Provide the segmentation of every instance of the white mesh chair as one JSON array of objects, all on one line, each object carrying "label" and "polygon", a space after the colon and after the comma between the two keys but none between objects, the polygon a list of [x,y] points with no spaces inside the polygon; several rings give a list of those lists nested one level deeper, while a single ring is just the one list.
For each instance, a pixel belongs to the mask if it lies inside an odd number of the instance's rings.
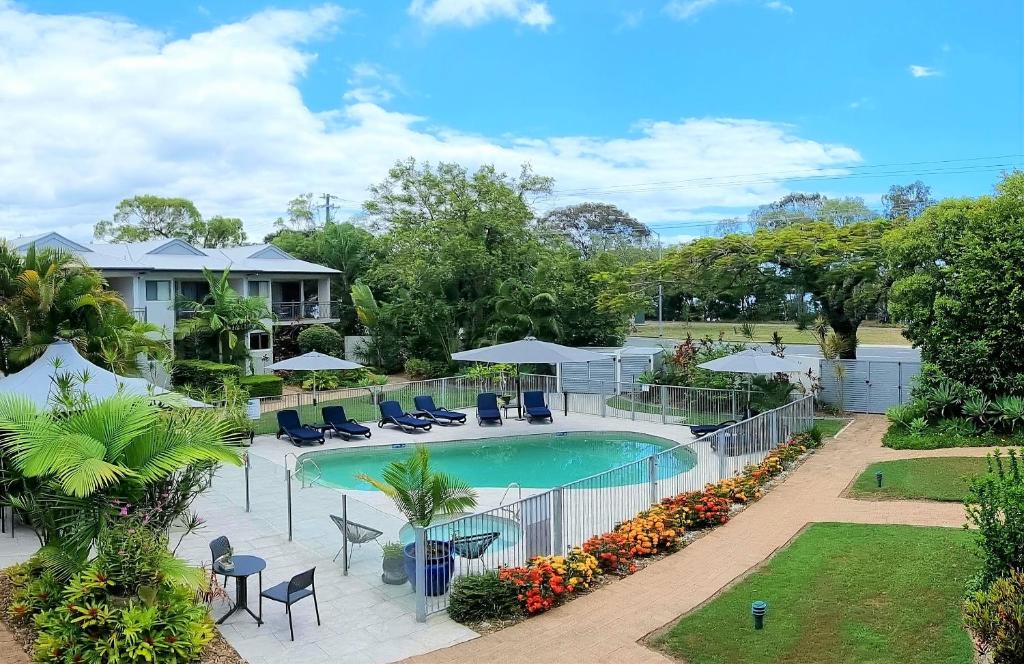
[{"label": "white mesh chair", "polygon": [[[378,539],[383,533],[383,531],[348,520],[347,522],[339,516],[331,514],[330,517],[341,533],[346,535],[347,541],[350,547],[348,559],[351,560],[354,545],[361,545],[371,541],[375,542],[379,545]],[[343,545],[336,554],[333,561],[337,561],[337,558],[344,549],[344,538]]]}]

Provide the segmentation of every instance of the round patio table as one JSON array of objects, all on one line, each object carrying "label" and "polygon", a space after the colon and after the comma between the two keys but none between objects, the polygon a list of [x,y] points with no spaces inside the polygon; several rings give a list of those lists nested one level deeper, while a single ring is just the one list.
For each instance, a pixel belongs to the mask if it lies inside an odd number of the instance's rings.
[{"label": "round patio table", "polygon": [[232,570],[224,570],[219,563],[214,563],[213,568],[215,573],[235,578],[236,592],[236,601],[231,610],[218,620],[216,624],[223,624],[228,617],[241,610],[245,611],[256,620],[258,624],[262,624],[260,618],[249,609],[247,603],[247,578],[254,574],[258,574],[259,580],[259,592],[262,593],[262,572],[266,567],[266,561],[256,556],[248,555],[237,555],[232,558],[234,565]]}]

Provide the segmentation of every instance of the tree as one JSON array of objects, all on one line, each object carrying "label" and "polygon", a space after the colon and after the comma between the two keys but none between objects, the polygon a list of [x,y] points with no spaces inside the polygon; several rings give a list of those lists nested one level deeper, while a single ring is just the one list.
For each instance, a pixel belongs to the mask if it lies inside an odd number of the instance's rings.
[{"label": "tree", "polygon": [[317,226],[318,216],[313,193],[304,193],[290,200],[287,206],[286,217],[278,217],[274,224],[276,228],[303,231],[312,231]]},{"label": "tree", "polygon": [[371,200],[364,205],[374,227],[387,234],[387,241],[382,243],[381,256],[365,277],[395,316],[388,319],[400,321],[405,356],[423,359],[445,360],[459,348],[484,336],[499,283],[513,277],[525,281],[544,249],[528,227],[534,216],[529,204],[530,197],[549,191],[552,182],[524,168],[518,177],[510,177],[487,165],[470,174],[457,164],[419,165],[413,160],[396,163],[385,181],[371,188]]},{"label": "tree", "polygon": [[892,185],[886,194],[882,196],[883,213],[886,218],[892,220],[901,218],[916,219],[924,210],[935,202],[931,197],[931,188],[919,180],[907,185]]},{"label": "tree", "polygon": [[205,333],[212,334],[217,340],[218,359],[222,362],[226,360],[239,361],[244,354],[245,345],[239,343],[247,332],[258,330],[271,333],[268,321],[273,317],[264,298],[241,296],[230,283],[230,270],[226,269],[219,275],[204,267],[203,274],[209,286],[209,292],[200,301],[184,300],[177,304],[182,313],[177,323],[175,337],[179,340]]},{"label": "tree", "polygon": [[599,252],[623,246],[633,246],[649,240],[651,233],[650,228],[616,206],[610,204],[589,202],[555,209],[545,214],[538,222],[540,229],[559,234],[563,237],[585,257],[590,257]]},{"label": "tree", "polygon": [[490,339],[495,343],[517,340],[530,336],[545,340],[555,341],[560,337],[560,330],[557,317],[557,298],[549,292],[537,292],[517,279],[509,279],[501,283],[494,301],[494,314],[492,319]]},{"label": "tree", "polygon": [[922,359],[937,366],[946,376],[978,388],[991,397],[1008,393],[1024,395],[1024,337],[1021,333],[1021,322],[1024,318],[1024,260],[1024,173],[1016,172],[1005,177],[996,187],[995,196],[947,199],[931,206],[915,218],[894,226],[884,237],[885,258],[894,278],[889,297],[889,310],[894,319],[906,324],[905,336],[921,349]]},{"label": "tree", "polygon": [[156,338],[157,326],[141,322],[134,318],[118,294],[108,289],[105,281],[99,272],[85,265],[73,253],[57,250],[37,250],[33,244],[22,257],[6,244],[0,246],[0,287],[3,291],[0,307],[4,372],[11,372],[29,363],[44,352],[47,345],[59,339],[70,341],[88,359],[120,373],[137,373],[137,356],[163,357],[169,352],[166,344]]},{"label": "tree", "polygon": [[751,230],[766,229],[777,229],[789,225],[817,221],[827,221],[838,226],[875,219],[878,215],[867,207],[861,197],[846,197],[838,199],[831,199],[819,193],[808,194],[802,193],[790,193],[778,201],[755,208],[748,216],[748,222]]},{"label": "tree", "polygon": [[101,220],[94,226],[94,234],[97,239],[120,243],[139,242],[162,238],[176,238],[207,248],[243,245],[247,238],[240,219],[216,216],[205,221],[193,202],[184,198],[168,198],[150,195],[142,195],[122,200],[117,206],[112,220]]}]

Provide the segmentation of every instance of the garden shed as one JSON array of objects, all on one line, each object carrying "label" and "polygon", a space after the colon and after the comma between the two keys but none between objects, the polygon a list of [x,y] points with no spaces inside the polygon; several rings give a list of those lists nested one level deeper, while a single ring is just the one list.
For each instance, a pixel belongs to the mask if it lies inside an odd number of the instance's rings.
[{"label": "garden shed", "polygon": [[660,347],[627,346],[616,348],[585,348],[606,356],[606,360],[583,363],[564,363],[558,366],[559,391],[575,393],[609,393],[632,391],[640,374],[658,369],[662,363],[665,349]]}]

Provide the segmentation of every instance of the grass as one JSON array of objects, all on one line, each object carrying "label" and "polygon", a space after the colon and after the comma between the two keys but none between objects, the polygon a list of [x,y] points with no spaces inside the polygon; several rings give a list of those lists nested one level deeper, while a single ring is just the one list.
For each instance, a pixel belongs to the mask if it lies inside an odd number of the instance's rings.
[{"label": "grass", "polygon": [[[967,496],[969,479],[987,472],[987,460],[983,457],[949,457],[945,458],[924,458],[882,462],[870,465],[856,480],[849,491],[853,497],[871,499],[917,499],[941,501],[962,502]],[[878,489],[875,472],[883,472],[883,486]]]},{"label": "grass", "polygon": [[1000,447],[1024,445],[1024,431],[1011,436],[997,434],[989,431],[969,433],[955,431],[951,428],[929,427],[921,433],[913,433],[903,427],[891,424],[883,437],[883,445],[893,449],[912,449],[921,450],[962,447]]},{"label": "grass", "polygon": [[[725,341],[747,341],[741,331],[741,324],[728,322],[672,322],[664,322],[664,337],[678,339],[685,338],[687,333],[697,338],[707,335],[717,339],[720,333],[724,335]],[[797,330],[794,323],[787,322],[751,323],[754,330],[753,341],[771,342],[773,332],[778,332],[786,343],[816,344],[817,340],[810,330]],[[858,339],[860,344],[910,346],[910,342],[902,336],[902,328],[897,326],[876,326],[862,325],[858,331]],[[648,322],[637,326],[636,336],[645,337],[659,337],[658,322]]]},{"label": "grass", "polygon": [[[892,525],[814,524],[760,569],[707,605],[683,618],[653,645],[692,664],[731,664],[750,661],[760,664],[841,664],[867,662],[874,664],[971,664],[974,650],[960,620],[960,603],[966,580],[980,567],[970,533],[954,528],[926,528]],[[750,609],[753,600],[766,600],[768,609],[764,631],[753,630]]]},{"label": "grass", "polygon": [[831,438],[836,436],[842,428],[846,426],[850,421],[846,419],[828,418],[816,418],[814,423],[817,428],[821,431],[824,438]]}]

